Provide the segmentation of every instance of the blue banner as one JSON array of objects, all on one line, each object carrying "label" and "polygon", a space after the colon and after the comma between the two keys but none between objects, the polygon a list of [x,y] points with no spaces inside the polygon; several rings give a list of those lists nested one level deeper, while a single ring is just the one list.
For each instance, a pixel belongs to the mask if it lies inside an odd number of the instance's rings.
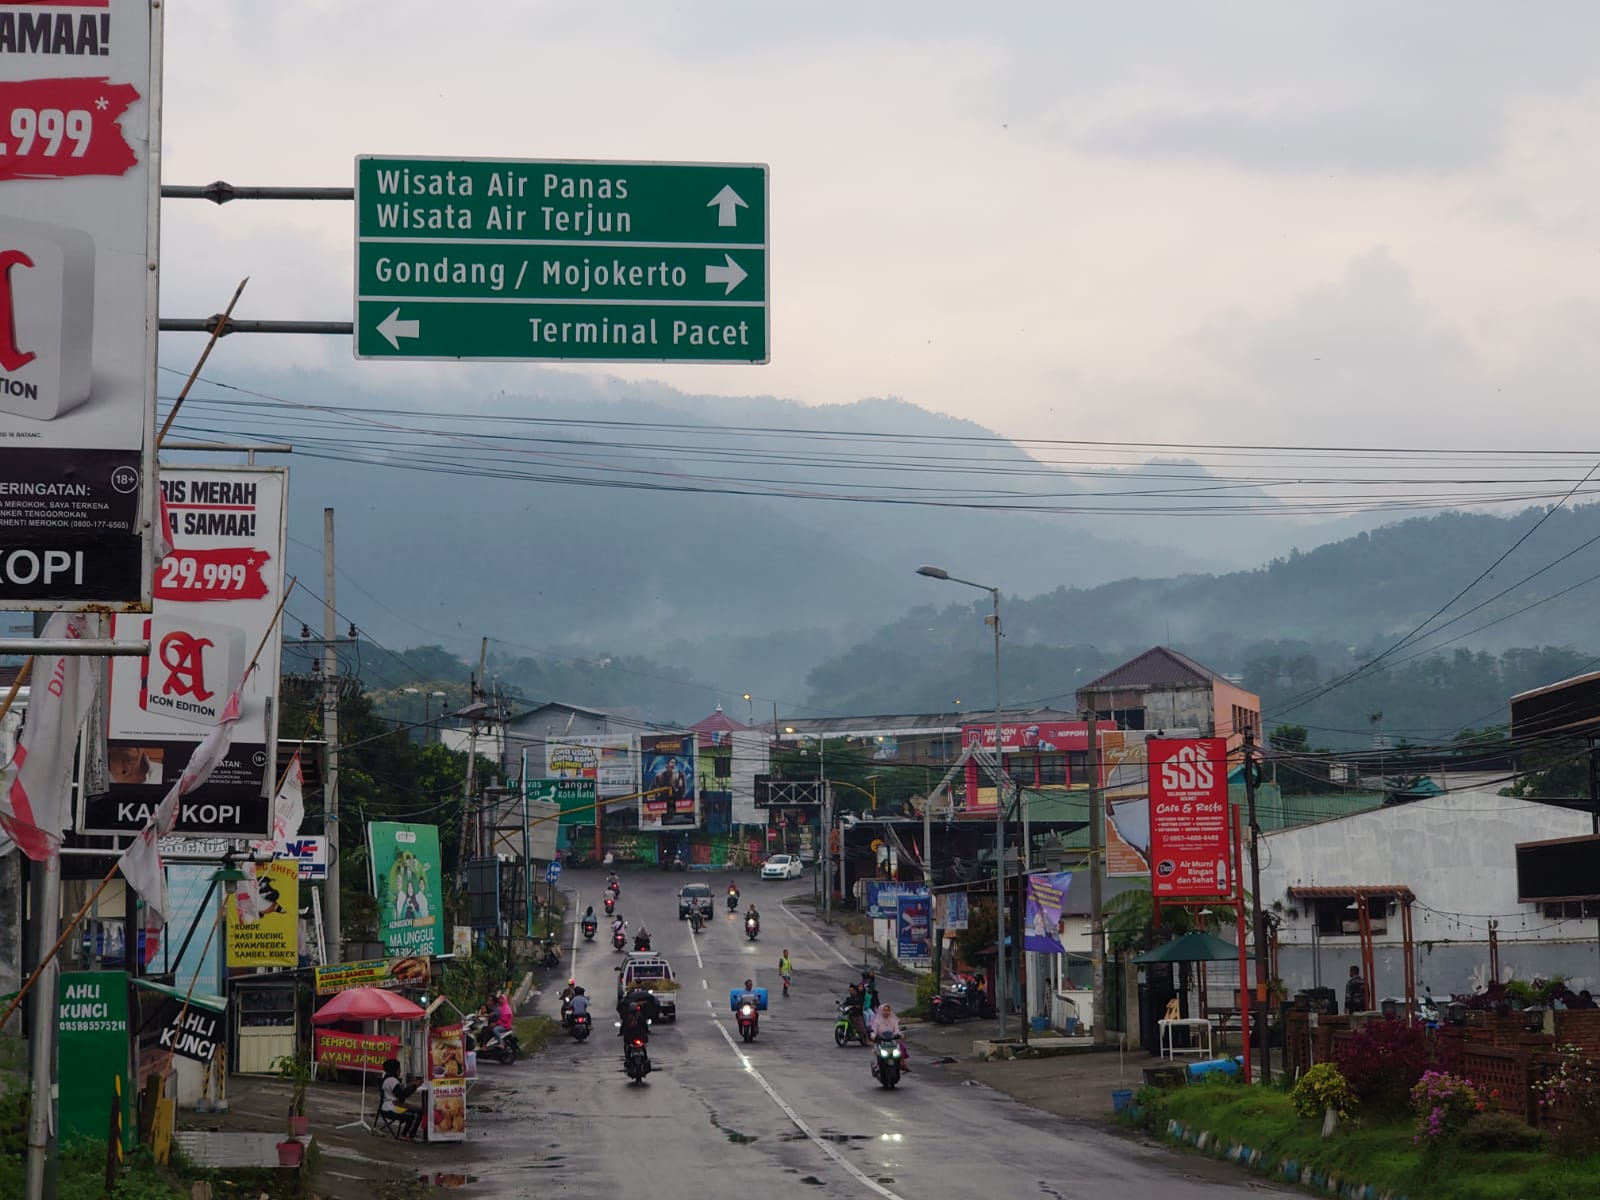
[{"label": "blue banner", "polygon": [[901,897],[905,896],[926,898],[930,895],[927,885],[922,883],[906,883],[869,881],[866,886],[867,896],[867,916],[878,919],[894,919],[897,914]]},{"label": "blue banner", "polygon": [[1037,874],[1027,876],[1024,942],[1024,949],[1031,952],[1058,954],[1063,952],[1059,931],[1063,905],[1072,881],[1072,874],[1068,872],[1047,875]]},{"label": "blue banner", "polygon": [[901,961],[931,961],[931,899],[925,888],[920,896],[905,894],[900,895],[897,911],[897,944],[896,957]]}]

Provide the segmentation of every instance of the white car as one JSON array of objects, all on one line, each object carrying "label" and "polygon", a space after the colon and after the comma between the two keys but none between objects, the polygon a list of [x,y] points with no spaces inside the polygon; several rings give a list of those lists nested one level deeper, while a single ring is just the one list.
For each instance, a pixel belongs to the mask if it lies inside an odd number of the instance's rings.
[{"label": "white car", "polygon": [[786,854],[777,854],[766,860],[761,869],[760,878],[764,880],[773,879],[792,879],[801,877],[803,867],[800,857]]}]

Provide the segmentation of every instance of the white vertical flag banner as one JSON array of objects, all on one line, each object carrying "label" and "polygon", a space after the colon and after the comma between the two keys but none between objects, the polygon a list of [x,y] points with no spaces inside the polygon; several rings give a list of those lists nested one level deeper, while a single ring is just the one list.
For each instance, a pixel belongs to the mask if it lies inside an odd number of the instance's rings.
[{"label": "white vertical flag banner", "polygon": [[[26,722],[13,759],[0,774],[0,824],[29,859],[43,862],[58,854],[63,828],[70,813],[73,764],[78,735],[96,696],[102,658],[65,655],[36,658]],[[58,612],[46,624],[43,635],[47,639],[75,640],[87,636],[89,615]]]},{"label": "white vertical flag banner", "polygon": [[120,858],[119,865],[126,880],[145,902],[147,909],[145,925],[147,961],[168,911],[164,871],[159,852],[159,841],[173,831],[178,819],[181,799],[201,786],[228,752],[233,729],[239,718],[239,688],[230,695],[218,723],[196,748],[179,780],[175,782],[150,820]]}]

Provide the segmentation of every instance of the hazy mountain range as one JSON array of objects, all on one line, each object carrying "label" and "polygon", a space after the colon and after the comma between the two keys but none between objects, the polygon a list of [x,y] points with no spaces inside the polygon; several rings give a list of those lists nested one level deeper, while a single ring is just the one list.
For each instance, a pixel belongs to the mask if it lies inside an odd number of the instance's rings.
[{"label": "hazy mountain range", "polygon": [[[626,657],[699,682],[680,717],[693,718],[719,698],[735,712],[742,692],[848,711],[946,705],[967,690],[980,697],[988,645],[981,594],[915,576],[924,561],[1002,588],[1017,700],[1069,694],[1084,672],[1164,641],[1237,674],[1260,646],[1279,640],[1317,646],[1320,659],[1355,659],[1428,616],[1536,518],[1446,515],[1348,535],[1383,518],[1328,520],[1024,511],[1034,506],[1104,508],[1107,493],[1123,493],[1116,506],[1164,505],[1161,490],[1206,473],[1192,463],[1154,462],[1114,472],[1052,466],[1066,451],[1033,455],[977,426],[891,399],[812,408],[772,397],[716,398],[530,368],[526,393],[475,390],[476,371],[462,367],[461,384],[355,392],[344,372],[229,375],[231,390],[200,385],[178,426],[187,436],[292,442],[289,568],[320,593],[322,508],[337,510],[338,606],[387,647],[437,644],[467,658],[488,633],[501,659]],[[1514,610],[1587,577],[1592,559],[1577,555],[1443,633],[1480,647],[1591,644],[1583,588],[1521,617]],[[1474,603],[1600,530],[1600,507],[1562,512],[1458,608]],[[318,618],[315,600],[297,597],[290,619]]]}]

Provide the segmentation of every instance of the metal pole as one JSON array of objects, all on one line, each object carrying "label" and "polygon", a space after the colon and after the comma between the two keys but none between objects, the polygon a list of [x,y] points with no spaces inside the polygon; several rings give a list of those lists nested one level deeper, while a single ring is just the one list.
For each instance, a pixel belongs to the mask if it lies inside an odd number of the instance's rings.
[{"label": "metal pole", "polygon": [[822,873],[824,917],[826,922],[831,923],[831,900],[833,869],[830,832],[833,807],[831,793],[826,777],[826,734],[819,740],[819,761],[821,796],[821,814],[822,858],[824,868]]},{"label": "metal pole", "polygon": [[1003,753],[1002,747],[1003,725],[1000,645],[1001,631],[998,588],[990,588],[993,607],[992,620],[994,639],[995,709],[994,729],[995,735],[996,867],[996,954],[995,997],[998,1016],[998,1036],[1003,1040],[1006,1035],[1006,1009],[1008,996],[1005,981],[1007,977],[1006,950],[1006,919],[1005,824]]},{"label": "metal pole", "polygon": [[[1255,943],[1256,975],[1256,994],[1262,1004],[1262,1018],[1259,1024],[1259,1039],[1262,1077],[1265,1082],[1271,1079],[1268,954],[1265,919],[1262,905],[1259,850],[1260,828],[1257,820],[1256,801],[1256,765],[1254,755],[1253,731],[1247,728],[1244,732],[1244,769],[1250,837],[1249,847],[1252,899],[1252,926]],[[1216,769],[1226,770],[1226,761],[1216,765]]]},{"label": "metal pole", "polygon": [[57,1008],[56,982],[59,966],[55,953],[44,957],[45,951],[57,940],[60,920],[60,859],[33,864],[42,874],[34,896],[40,907],[32,914],[37,926],[41,959],[35,969],[32,1021],[30,1029],[31,1051],[31,1100],[27,1141],[26,1200],[43,1200],[50,1149],[53,1103],[52,1090],[52,1065],[54,1060]]},{"label": "metal pole", "polygon": [[1105,944],[1103,914],[1103,842],[1104,826],[1099,748],[1097,730],[1097,714],[1091,709],[1087,721],[1089,788],[1089,807],[1091,959],[1093,1003],[1094,1007],[1092,1032],[1095,1045],[1106,1045]]},{"label": "metal pole", "polygon": [[333,964],[342,963],[341,883],[338,776],[339,752],[338,732],[339,680],[336,643],[337,633],[335,603],[335,510],[328,506],[324,511],[324,684],[322,702],[326,760],[324,787],[325,834],[328,844],[328,870],[325,891],[328,932],[328,961]]}]

